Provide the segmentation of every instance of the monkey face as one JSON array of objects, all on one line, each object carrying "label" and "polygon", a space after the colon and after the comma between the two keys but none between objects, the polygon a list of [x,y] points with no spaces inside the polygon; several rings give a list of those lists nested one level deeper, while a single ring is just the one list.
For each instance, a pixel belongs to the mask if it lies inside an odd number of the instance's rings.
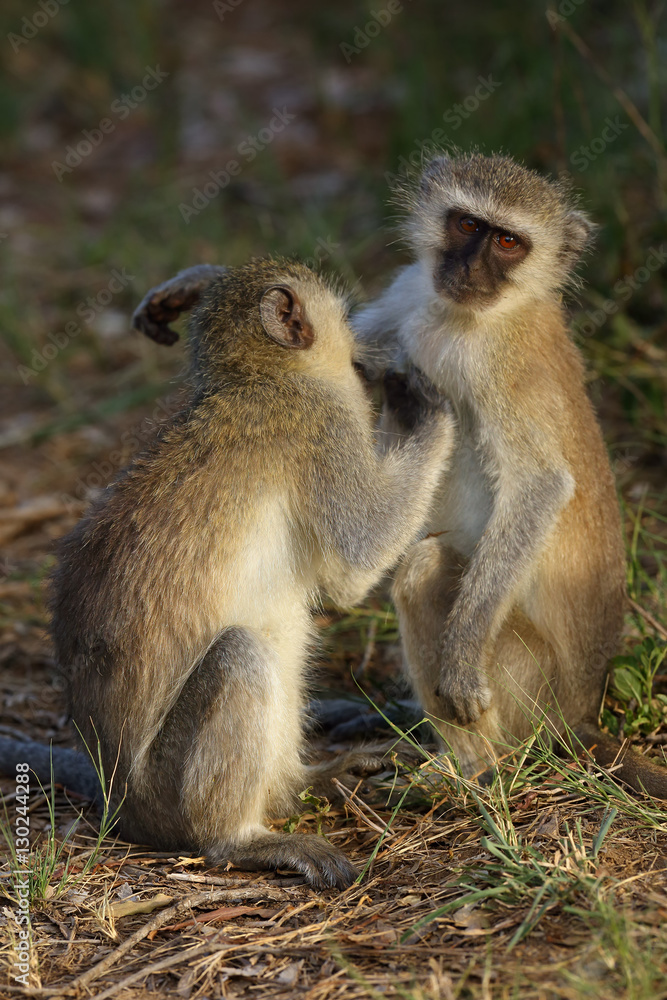
[{"label": "monkey face", "polygon": [[526,258],[532,247],[530,239],[524,234],[520,235],[500,228],[461,209],[453,208],[447,213],[445,224],[445,245],[436,258],[434,281],[436,291],[459,304],[471,306],[490,306],[498,300],[512,270]]},{"label": "monkey face", "polygon": [[510,306],[526,300],[538,301],[552,296],[554,292],[577,282],[574,269],[580,256],[590,243],[595,227],[576,206],[576,201],[566,181],[552,181],[504,156],[486,156],[475,154],[457,156],[437,155],[425,168],[418,187],[406,186],[397,199],[409,212],[403,229],[413,250],[424,265],[440,299],[469,311]]}]

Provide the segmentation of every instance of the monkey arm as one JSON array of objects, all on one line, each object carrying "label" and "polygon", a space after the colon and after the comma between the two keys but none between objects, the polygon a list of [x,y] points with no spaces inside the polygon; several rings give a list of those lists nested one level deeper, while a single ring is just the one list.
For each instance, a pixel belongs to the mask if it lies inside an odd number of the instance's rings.
[{"label": "monkey arm", "polygon": [[390,286],[374,301],[356,310],[350,318],[350,324],[355,333],[360,350],[360,359],[370,379],[377,380],[387,369],[402,370],[407,362],[408,355],[399,337],[399,330],[414,316],[415,305],[414,281],[420,266],[410,265],[400,271]]},{"label": "monkey arm", "polygon": [[[433,407],[414,433],[404,438],[402,443],[381,455],[376,452],[370,439],[365,440],[359,435],[351,453],[359,457],[352,467],[340,463],[339,448],[330,452],[331,459],[320,463],[319,478],[312,507],[316,531],[324,557],[319,581],[336,603],[345,606],[359,602],[406,550],[415,539],[427,520],[435,491],[454,447],[455,421],[447,405],[443,403],[439,408]],[[353,432],[351,427],[347,435],[349,444]]]},{"label": "monkey arm", "polygon": [[516,592],[526,572],[536,559],[560,513],[574,493],[574,481],[568,469],[536,470],[514,482],[501,484],[492,516],[472,556],[444,629],[439,694],[444,704],[446,717],[464,725],[473,722],[489,705],[489,693],[483,672],[493,666],[485,661],[485,653],[499,626],[512,605]]},{"label": "monkey arm", "polygon": [[176,276],[153,288],[146,294],[133,314],[132,324],[135,329],[161,344],[172,345],[179,339],[179,335],[169,327],[169,323],[178,319],[182,312],[189,311],[198,303],[202,295],[210,286],[217,277],[225,273],[227,269],[223,266],[211,265],[197,265],[179,272]]}]

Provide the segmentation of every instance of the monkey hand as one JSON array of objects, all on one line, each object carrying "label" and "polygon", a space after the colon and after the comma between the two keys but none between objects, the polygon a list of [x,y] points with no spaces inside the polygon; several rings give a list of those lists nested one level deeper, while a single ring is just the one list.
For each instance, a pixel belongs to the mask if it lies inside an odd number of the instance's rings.
[{"label": "monkey hand", "polygon": [[180,289],[170,290],[170,283],[166,283],[166,287],[162,285],[149,291],[133,314],[133,327],[160,344],[171,346],[179,339],[179,334],[170,328],[168,324],[177,319],[186,306]]},{"label": "monkey hand", "polygon": [[198,265],[180,272],[174,277],[150,290],[144,297],[132,316],[132,327],[160,344],[171,346],[180,338],[178,334],[167,325],[178,319],[182,313],[193,308],[215,278],[225,272],[225,267],[211,265]]},{"label": "monkey hand", "polygon": [[436,692],[442,707],[444,720],[467,726],[476,721],[490,706],[491,694],[484,672],[479,665],[481,658],[478,653],[461,647],[458,643],[446,642],[442,657],[440,681]]},{"label": "monkey hand", "polygon": [[451,415],[452,411],[451,404],[421,370],[411,365],[405,374],[388,369],[383,378],[383,386],[386,404],[395,420],[406,430],[413,431],[435,412],[444,412]]}]

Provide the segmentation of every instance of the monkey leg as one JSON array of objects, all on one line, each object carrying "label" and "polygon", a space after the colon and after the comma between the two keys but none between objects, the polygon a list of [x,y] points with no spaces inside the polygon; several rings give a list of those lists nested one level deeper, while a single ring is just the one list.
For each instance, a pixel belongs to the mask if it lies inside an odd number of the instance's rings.
[{"label": "monkey leg", "polygon": [[[595,650],[583,653],[575,648],[558,660],[552,648],[540,635],[525,615],[515,609],[503,627],[494,650],[498,666],[498,686],[493,696],[499,701],[503,721],[514,742],[527,738],[541,725],[546,738],[557,737],[554,741],[568,752],[578,755],[586,748],[595,762],[603,767],[614,766],[614,780],[623,782],[638,792],[645,792],[658,798],[667,799],[667,768],[623,745],[616,739],[600,731],[597,724],[597,715],[602,695],[596,670],[592,675],[587,688],[581,682],[573,688],[571,675],[564,668],[564,660],[570,670],[575,663],[581,666],[580,678],[585,676],[585,667],[595,662]],[[596,656],[606,659],[606,646]],[[614,642],[612,625],[609,644]]]},{"label": "monkey leg", "polygon": [[392,591],[392,595],[398,614],[405,664],[411,684],[444,749],[450,749],[458,759],[464,775],[474,774],[488,767],[483,741],[471,734],[470,727],[459,727],[444,721],[444,708],[436,694],[441,674],[441,656],[443,627],[455,599],[465,562],[438,537],[427,537],[413,546],[397,571]]},{"label": "monkey leg", "polygon": [[443,625],[454,602],[465,563],[437,537],[430,536],[413,545],[397,570],[392,590],[392,596],[397,609],[404,652],[411,682],[424,710],[437,716],[441,708],[435,693],[439,680]]},{"label": "monkey leg", "polygon": [[179,335],[169,327],[169,323],[178,319],[182,312],[188,311],[196,305],[203,294],[217,277],[225,273],[227,269],[221,266],[211,265],[197,265],[179,272],[176,276],[150,290],[144,297],[132,316],[132,326],[160,344],[172,345],[179,339]]},{"label": "monkey leg", "polygon": [[485,657],[485,675],[491,694],[490,707],[473,723],[463,727],[444,720],[444,708],[436,693],[440,676],[443,627],[455,600],[460,580],[466,566],[466,562],[437,538],[431,537],[418,542],[411,550],[397,573],[393,589],[393,596],[398,612],[406,666],[413,688],[444,747],[451,750],[458,759],[464,776],[471,776],[485,771],[520,741],[528,736],[545,715],[553,718],[546,708],[557,696],[552,687],[555,670],[555,653],[541,637],[526,617],[516,610],[508,617]]},{"label": "monkey leg", "polygon": [[180,808],[191,845],[215,864],[225,862],[253,870],[284,867],[300,871],[315,888],[347,887],[358,874],[342,853],[320,836],[271,833],[266,826],[267,815],[292,808],[299,790],[307,785],[301,757],[301,663],[283,663],[279,654],[243,628],[224,631],[186,683],[152,750],[153,771],[170,775],[180,786]]}]

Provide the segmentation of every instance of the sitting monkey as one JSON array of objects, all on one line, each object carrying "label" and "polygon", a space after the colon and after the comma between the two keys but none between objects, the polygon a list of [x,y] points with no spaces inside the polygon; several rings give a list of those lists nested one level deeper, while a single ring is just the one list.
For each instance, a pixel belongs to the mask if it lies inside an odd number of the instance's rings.
[{"label": "sitting monkey", "polygon": [[[394,360],[405,359],[422,370],[452,403],[458,422],[457,445],[429,524],[432,536],[416,543],[401,564],[393,588],[408,671],[416,693],[444,744],[453,749],[466,776],[483,771],[544,720],[551,732],[595,750],[596,760],[609,766],[619,756],[620,744],[600,732],[597,722],[609,661],[616,652],[623,624],[625,580],[624,544],[614,481],[600,429],[586,392],[582,358],[569,336],[561,298],[594,227],[574,203],[566,184],[551,182],[507,157],[475,155],[433,158],[417,187],[404,192],[408,216],[404,228],[416,258],[375,301],[354,315],[353,325],[361,341]],[[630,752],[616,774],[634,788],[667,798],[667,770]],[[409,395],[390,380],[384,430],[399,437],[415,424]]]},{"label": "sitting monkey", "polygon": [[[266,819],[293,809],[300,791],[323,777],[369,763],[361,752],[320,768],[303,765],[302,741],[305,676],[313,632],[309,607],[322,589],[343,606],[358,602],[415,538],[426,519],[437,482],[453,446],[453,419],[447,408],[423,395],[414,433],[382,456],[375,451],[371,405],[353,364],[355,345],[341,297],[302,265],[281,260],[260,260],[215,276],[192,324],[192,396],[187,408],[162,428],[155,442],[110,485],[61,544],[51,601],[56,658],[65,676],[72,718],[94,758],[98,741],[106,781],[112,777],[111,810],[120,809],[116,831],[126,839],[168,850],[189,849],[206,854],[209,861],[253,869],[284,867],[300,870],[314,887],[347,887],[358,875],[341,851],[319,836],[269,832]],[[98,784],[91,764],[82,754],[53,750],[54,779],[89,795]],[[36,745],[0,739],[0,763],[6,772],[18,760],[27,760],[42,780],[49,780],[49,751]]]}]

